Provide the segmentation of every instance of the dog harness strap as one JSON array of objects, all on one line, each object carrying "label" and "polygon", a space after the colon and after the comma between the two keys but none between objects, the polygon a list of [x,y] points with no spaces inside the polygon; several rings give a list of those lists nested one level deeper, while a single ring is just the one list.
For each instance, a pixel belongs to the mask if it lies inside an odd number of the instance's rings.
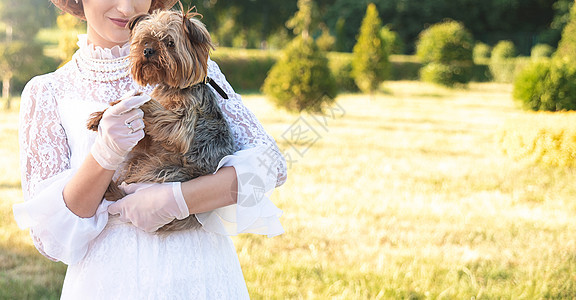
[{"label": "dog harness strap", "polygon": [[212,78],[208,77],[206,79],[206,83],[211,85],[224,99],[229,99],[228,95],[224,92],[224,91]]}]

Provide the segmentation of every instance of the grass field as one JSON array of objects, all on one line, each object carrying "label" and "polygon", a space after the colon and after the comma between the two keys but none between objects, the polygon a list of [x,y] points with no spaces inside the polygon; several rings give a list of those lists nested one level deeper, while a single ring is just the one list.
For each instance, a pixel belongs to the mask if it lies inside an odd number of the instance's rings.
[{"label": "grass field", "polygon": [[[330,115],[292,115],[276,110],[264,97],[257,95],[245,97],[245,104],[253,110],[265,127],[277,140],[289,160],[289,181],[275,192],[273,199],[284,212],[282,220],[286,233],[273,239],[247,234],[234,238],[251,296],[255,299],[502,299],[573,299],[576,294],[576,173],[573,169],[541,167],[514,161],[503,155],[495,141],[496,131],[508,119],[525,113],[516,108],[510,99],[510,85],[472,84],[467,90],[448,90],[416,82],[392,82],[385,85],[385,91],[372,99],[361,95],[341,95]],[[17,229],[12,218],[11,205],[22,200],[17,172],[16,117],[15,112],[0,112],[0,299],[22,298],[37,299],[57,298],[65,269],[62,264],[48,262],[36,253],[26,232]]]}]

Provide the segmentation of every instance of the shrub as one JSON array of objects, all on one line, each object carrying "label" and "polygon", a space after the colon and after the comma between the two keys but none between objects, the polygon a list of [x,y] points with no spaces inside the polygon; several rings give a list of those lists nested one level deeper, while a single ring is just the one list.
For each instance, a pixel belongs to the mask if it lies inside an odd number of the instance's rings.
[{"label": "shrub", "polygon": [[545,44],[538,44],[531,48],[531,59],[549,58],[551,57],[554,51],[553,47],[549,45]]},{"label": "shrub", "polygon": [[390,29],[389,26],[383,26],[380,32],[380,35],[383,41],[386,48],[386,51],[388,55],[396,54],[400,54],[404,52],[403,51],[404,46],[402,41],[398,34]]},{"label": "shrub", "polygon": [[540,163],[551,166],[572,167],[576,167],[576,127],[573,125],[576,121],[576,113],[572,112],[554,113],[545,113],[541,113],[529,114],[520,116],[506,121],[497,134],[497,140],[504,153],[517,160],[532,163]]},{"label": "shrub", "polygon": [[489,59],[491,54],[491,50],[492,50],[490,46],[484,43],[480,42],[479,42],[475,44],[473,51],[473,59],[476,64],[487,62]]},{"label": "shrub", "polygon": [[417,42],[417,49],[416,54],[421,60],[425,64],[432,62],[446,64],[453,64],[457,62],[463,64],[470,64],[473,60],[473,48],[474,42],[471,33],[459,22],[449,20],[433,25],[426,29],[421,33]]},{"label": "shrub", "polygon": [[421,79],[426,82],[430,82],[438,84],[449,87],[452,87],[457,84],[464,84],[468,83],[471,77],[471,68],[452,65],[443,64],[439,63],[429,63],[421,69],[420,74]]},{"label": "shrub", "polygon": [[500,41],[494,47],[492,51],[490,60],[489,65],[493,80],[496,82],[509,83],[513,83],[516,73],[517,65],[515,60],[516,54],[516,49],[514,45],[511,41]]},{"label": "shrub", "polygon": [[473,48],[474,42],[472,36],[461,23],[452,20],[448,20],[430,27],[422,32],[417,43],[417,55],[426,66],[421,71],[421,79],[427,81],[451,87],[458,83],[465,84],[469,82],[472,77],[473,57]]},{"label": "shrub", "polygon": [[541,106],[541,100],[546,91],[545,81],[546,81],[550,72],[550,62],[546,61],[536,61],[519,73],[514,84],[513,95],[514,99],[519,100],[525,109],[539,110]]},{"label": "shrub", "polygon": [[293,112],[310,111],[321,111],[324,104],[333,102],[337,94],[337,88],[333,77],[328,66],[328,61],[324,53],[319,50],[313,39],[309,38],[296,37],[287,47],[279,60],[271,69],[263,85],[263,92],[269,96],[274,101],[277,106],[281,107]]},{"label": "shrub", "polygon": [[494,82],[505,83],[512,83],[516,77],[516,71],[517,67],[515,59],[508,59],[504,60],[491,60],[489,64],[489,69],[492,76]]},{"label": "shrub", "polygon": [[491,55],[491,60],[505,60],[510,59],[516,57],[516,48],[513,42],[506,40],[502,41],[499,41],[493,49]]},{"label": "shrub", "polygon": [[558,60],[541,60],[535,61],[528,67],[521,72],[515,82],[513,94],[514,98],[521,102],[524,108],[534,110],[553,111],[572,110],[576,110],[576,87],[573,82],[576,82],[576,67],[566,61],[557,59]]},{"label": "shrub", "polygon": [[352,74],[358,87],[365,93],[372,93],[377,90],[381,82],[386,79],[388,72],[389,74],[388,48],[381,36],[381,32],[382,25],[375,5],[372,3],[367,6],[366,14],[362,22],[359,35],[358,40],[353,50],[354,55],[352,67]]}]

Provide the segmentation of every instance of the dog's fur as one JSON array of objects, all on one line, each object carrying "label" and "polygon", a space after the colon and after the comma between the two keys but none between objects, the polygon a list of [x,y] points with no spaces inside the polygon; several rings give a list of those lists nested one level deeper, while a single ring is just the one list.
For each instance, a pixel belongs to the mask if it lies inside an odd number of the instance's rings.
[{"label": "dog's fur", "polygon": [[[234,144],[232,134],[219,106],[215,95],[206,83],[208,58],[213,45],[209,34],[202,22],[194,18],[199,14],[189,12],[159,11],[134,17],[128,24],[131,31],[130,60],[130,71],[135,81],[141,85],[157,85],[151,95],[152,99],[140,107],[144,111],[145,136],[130,153],[125,170],[117,181],[111,183],[105,195],[106,200],[116,201],[126,195],[118,187],[119,182],[133,183],[140,182],[182,182],[214,172],[221,158],[234,152]],[[184,220],[175,220],[159,229],[159,231],[180,230],[199,227],[198,220],[192,215]],[[97,112],[92,115],[88,123],[88,128],[96,131],[103,112]]]}]

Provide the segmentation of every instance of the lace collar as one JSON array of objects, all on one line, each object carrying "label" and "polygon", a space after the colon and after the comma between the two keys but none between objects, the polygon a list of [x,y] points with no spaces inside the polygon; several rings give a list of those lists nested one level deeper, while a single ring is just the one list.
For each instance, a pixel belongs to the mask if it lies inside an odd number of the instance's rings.
[{"label": "lace collar", "polygon": [[128,56],[130,47],[128,42],[122,46],[115,46],[112,48],[104,48],[88,43],[86,34],[78,35],[78,42],[79,50],[74,54],[73,59],[81,77],[86,80],[98,82],[110,82],[118,80],[129,76],[129,63]]},{"label": "lace collar", "polygon": [[89,44],[87,38],[87,34],[79,34],[78,37],[78,42],[77,44],[84,57],[89,57],[94,59],[103,60],[117,59],[118,58],[127,56],[129,54],[130,46],[128,42],[121,46],[115,46],[112,48],[103,48],[99,46],[95,46],[94,44]]}]

